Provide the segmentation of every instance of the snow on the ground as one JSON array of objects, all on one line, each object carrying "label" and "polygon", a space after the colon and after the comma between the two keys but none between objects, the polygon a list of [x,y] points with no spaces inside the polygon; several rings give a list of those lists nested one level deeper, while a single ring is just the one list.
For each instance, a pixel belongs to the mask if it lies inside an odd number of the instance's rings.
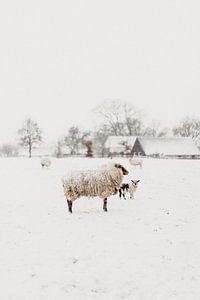
[{"label": "snow on the ground", "polygon": [[0,280],[1,284],[0,293],[0,299],[7,300],[83,300],[98,299],[163,300],[167,299],[194,300],[200,300],[200,236],[199,232],[200,224],[200,160],[165,160],[145,159],[142,168],[130,166],[127,159],[116,159],[112,160],[123,164],[130,172],[125,181],[132,179],[140,179],[138,190],[135,195],[135,200],[121,200],[116,196],[111,197],[108,202],[108,213],[103,212],[102,201],[97,198],[89,200],[85,198],[79,199],[73,204],[73,215],[68,213],[65,199],[63,195],[61,180],[66,171],[84,168],[93,168],[111,161],[107,159],[86,159],[81,158],[65,159],[52,159],[51,168],[42,170],[39,159],[0,159]]}]

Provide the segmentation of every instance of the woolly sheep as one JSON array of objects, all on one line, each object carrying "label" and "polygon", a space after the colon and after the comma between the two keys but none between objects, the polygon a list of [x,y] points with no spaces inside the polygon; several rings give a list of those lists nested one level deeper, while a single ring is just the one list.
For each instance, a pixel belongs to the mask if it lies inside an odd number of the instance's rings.
[{"label": "woolly sheep", "polygon": [[51,162],[50,158],[44,157],[42,157],[40,161],[42,167],[46,166],[44,167],[50,167],[51,163]]},{"label": "woolly sheep", "polygon": [[143,162],[142,159],[136,159],[130,158],[129,161],[130,164],[134,166],[135,166],[139,165],[141,169],[142,167]]},{"label": "woolly sheep", "polygon": [[134,199],[134,194],[136,191],[138,187],[138,182],[139,184],[140,180],[132,180],[128,183],[124,183],[120,186],[119,193],[119,195],[120,199],[123,195],[123,197],[126,201],[126,196],[125,198],[126,193],[129,193],[130,197],[130,199]]},{"label": "woolly sheep", "polygon": [[95,197],[97,196],[103,199],[103,210],[107,212],[107,198],[112,195],[115,195],[118,191],[123,179],[123,175],[127,175],[128,171],[120,164],[113,164],[108,166],[100,168],[96,170],[87,170],[75,171],[68,175],[62,178],[63,187],[65,196],[67,200],[69,213],[72,213],[72,203],[77,199],[82,196],[91,197]]}]

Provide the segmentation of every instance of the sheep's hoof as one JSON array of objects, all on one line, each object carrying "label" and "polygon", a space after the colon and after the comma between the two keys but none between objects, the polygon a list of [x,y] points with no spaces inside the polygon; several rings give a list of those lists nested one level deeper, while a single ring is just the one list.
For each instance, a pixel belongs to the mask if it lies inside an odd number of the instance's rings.
[{"label": "sheep's hoof", "polygon": [[106,197],[103,201],[103,210],[107,212],[107,199]]},{"label": "sheep's hoof", "polygon": [[68,206],[68,210],[71,214],[72,212],[72,202],[68,200],[67,199]]}]

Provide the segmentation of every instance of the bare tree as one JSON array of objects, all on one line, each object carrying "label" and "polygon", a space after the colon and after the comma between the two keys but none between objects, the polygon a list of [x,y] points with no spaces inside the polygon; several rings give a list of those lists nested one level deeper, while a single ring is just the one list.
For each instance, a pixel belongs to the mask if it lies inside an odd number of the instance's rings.
[{"label": "bare tree", "polygon": [[110,130],[108,125],[103,124],[99,124],[101,125],[97,128],[95,128],[93,135],[93,145],[96,153],[101,156],[103,157],[105,154],[105,143],[109,135],[112,135],[112,131]]},{"label": "bare tree", "polygon": [[9,157],[18,156],[18,150],[17,146],[7,143],[3,144],[0,148],[0,154],[3,156]]},{"label": "bare tree", "polygon": [[108,127],[111,134],[116,135],[130,135],[128,136],[135,135],[140,135],[142,132],[142,112],[130,104],[121,100],[111,100],[109,101],[105,101],[93,110],[103,119],[103,123]]},{"label": "bare tree", "polygon": [[144,129],[143,136],[152,137],[162,137],[166,136],[168,132],[168,128],[166,128],[162,127],[161,122],[157,120],[153,120],[151,124]]},{"label": "bare tree", "polygon": [[141,135],[143,126],[142,118],[143,114],[142,111],[137,109],[129,103],[123,102],[122,105],[122,109],[124,116],[125,121],[124,122],[125,129],[126,135],[132,136],[137,135]]},{"label": "bare tree", "polygon": [[173,133],[175,136],[190,137],[194,139],[199,139],[200,137],[200,120],[195,118],[185,117],[187,118],[182,119],[178,126],[177,126],[172,129]]},{"label": "bare tree", "polygon": [[68,132],[64,139],[64,142],[66,145],[70,150],[70,154],[72,155],[77,154],[78,150],[79,150],[81,145],[83,145],[86,140],[86,139],[89,135],[89,133],[87,132],[81,132],[81,130],[76,126],[72,126],[68,131]]},{"label": "bare tree", "polygon": [[93,157],[93,148],[92,150],[93,144],[91,140],[88,140],[84,143],[87,149],[86,157]]},{"label": "bare tree", "polygon": [[127,142],[129,141],[123,141],[120,143],[124,148],[123,152],[122,150],[123,155],[130,155],[131,153],[131,152],[133,145],[131,145]]},{"label": "bare tree", "polygon": [[42,141],[42,133],[37,123],[30,118],[26,119],[21,129],[18,130],[18,133],[20,137],[20,144],[24,146],[28,146],[29,158],[31,158],[32,154],[32,149],[34,144],[38,144],[37,143]]},{"label": "bare tree", "polygon": [[56,144],[54,155],[58,158],[62,157],[63,153],[62,154],[62,149],[63,141],[62,140],[58,140]]}]

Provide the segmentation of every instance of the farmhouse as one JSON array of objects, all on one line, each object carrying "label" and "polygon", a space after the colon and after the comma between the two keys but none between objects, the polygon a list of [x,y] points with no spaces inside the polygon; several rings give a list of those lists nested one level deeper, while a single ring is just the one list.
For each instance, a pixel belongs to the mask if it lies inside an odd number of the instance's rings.
[{"label": "farmhouse", "polygon": [[170,138],[164,137],[166,138],[154,138],[138,137],[135,142],[132,149],[131,154],[134,155],[146,156],[157,157],[167,157],[188,158],[192,158],[199,157],[200,153],[194,142],[191,138],[178,138],[174,137]]},{"label": "farmhouse", "polygon": [[105,144],[105,150],[108,155],[125,155],[130,154],[137,137],[135,136],[109,136],[106,141]]}]

